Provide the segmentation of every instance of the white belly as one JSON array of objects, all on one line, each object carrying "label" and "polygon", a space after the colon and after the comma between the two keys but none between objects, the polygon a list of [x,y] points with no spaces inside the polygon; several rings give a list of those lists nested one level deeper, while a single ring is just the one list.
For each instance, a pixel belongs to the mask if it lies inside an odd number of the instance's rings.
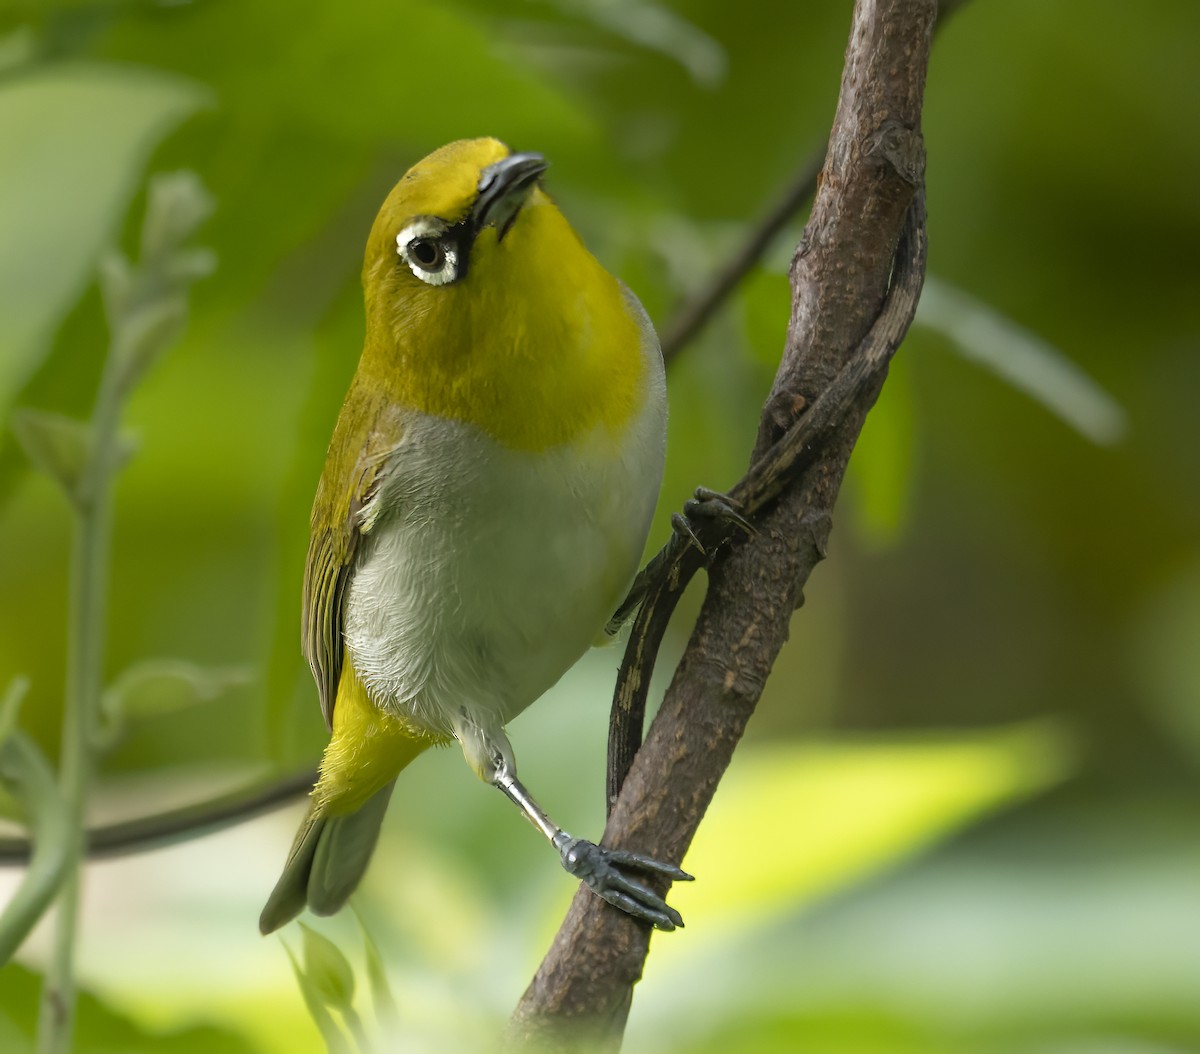
[{"label": "white belly", "polygon": [[504,448],[472,426],[417,414],[409,424],[387,483],[368,510],[373,523],[347,596],[345,637],[353,664],[374,700],[439,733],[452,734],[457,715],[468,714],[482,727],[500,728],[552,686],[598,636],[636,573],[660,485],[665,441],[665,402],[657,390],[623,445],[615,451],[610,439],[596,435],[548,452],[526,453]]}]

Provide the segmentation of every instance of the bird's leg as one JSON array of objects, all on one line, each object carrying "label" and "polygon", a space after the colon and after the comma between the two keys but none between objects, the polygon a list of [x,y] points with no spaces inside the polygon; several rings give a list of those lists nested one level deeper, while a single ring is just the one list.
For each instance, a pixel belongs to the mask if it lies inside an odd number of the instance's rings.
[{"label": "bird's leg", "polygon": [[670,931],[683,926],[682,916],[652,889],[630,876],[631,871],[664,876],[675,881],[691,880],[692,876],[677,867],[662,863],[642,854],[616,849],[606,849],[584,839],[574,837],[558,827],[532,797],[501,754],[490,782],[501,790],[547,838],[559,853],[563,868],[607,902],[661,930]]},{"label": "bird's leg", "polygon": [[740,514],[735,499],[701,486],[684,505],[683,511],[674,513],[671,518],[673,534],[667,543],[636,576],[625,599],[606,625],[605,632],[613,637],[638,608],[656,581],[668,571],[687,546],[693,545],[708,559],[739,530],[748,536],[756,533],[753,525]]},{"label": "bird's leg", "polygon": [[462,706],[452,719],[453,731],[463,750],[466,761],[481,779],[500,789],[542,833],[558,852],[564,869],[609,903],[661,930],[672,930],[683,926],[682,916],[659,895],[627,872],[638,872],[665,877],[675,881],[691,880],[692,876],[672,865],[664,864],[640,853],[604,848],[586,840],[573,837],[556,825],[517,778],[515,760],[510,742],[490,710]]}]

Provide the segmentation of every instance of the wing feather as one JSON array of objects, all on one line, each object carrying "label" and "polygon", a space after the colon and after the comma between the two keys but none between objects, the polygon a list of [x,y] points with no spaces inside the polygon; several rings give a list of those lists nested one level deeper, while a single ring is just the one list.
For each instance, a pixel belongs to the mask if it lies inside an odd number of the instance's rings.
[{"label": "wing feather", "polygon": [[343,630],[346,598],[369,525],[364,525],[362,514],[386,478],[403,433],[401,420],[381,392],[369,392],[355,380],[339,415],[312,510],[310,541],[305,567],[301,646],[315,678],[325,722],[331,729],[343,659]]}]

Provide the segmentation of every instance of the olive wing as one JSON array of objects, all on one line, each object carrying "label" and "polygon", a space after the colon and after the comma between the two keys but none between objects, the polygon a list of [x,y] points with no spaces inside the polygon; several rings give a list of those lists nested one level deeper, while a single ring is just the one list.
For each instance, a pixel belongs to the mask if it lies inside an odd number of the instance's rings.
[{"label": "olive wing", "polygon": [[371,504],[388,474],[403,433],[401,422],[378,393],[366,393],[356,384],[347,396],[337,422],[313,505],[310,539],[305,568],[302,620],[302,647],[317,684],[322,712],[330,729],[344,660],[343,633],[346,597],[362,548],[362,540],[371,528]]}]

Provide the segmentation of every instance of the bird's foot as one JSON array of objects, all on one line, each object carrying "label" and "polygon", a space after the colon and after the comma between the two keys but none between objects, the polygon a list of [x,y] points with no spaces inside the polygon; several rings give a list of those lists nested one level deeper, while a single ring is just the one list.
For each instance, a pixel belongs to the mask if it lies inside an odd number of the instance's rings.
[{"label": "bird's foot", "polygon": [[741,513],[734,498],[701,486],[685,504],[682,512],[673,514],[671,520],[674,533],[670,540],[637,575],[625,599],[604,628],[609,637],[615,636],[640,605],[655,584],[668,574],[684,551],[693,544],[709,562],[720,547],[730,541],[737,530],[751,537],[757,530]]},{"label": "bird's foot", "polygon": [[553,841],[559,851],[563,868],[584,883],[601,898],[636,918],[650,923],[659,930],[670,931],[684,926],[682,916],[653,890],[625,873],[635,871],[667,877],[674,881],[691,881],[694,877],[672,865],[664,864],[644,855],[623,850],[606,849],[586,840],[572,837],[564,832]]},{"label": "bird's foot", "polygon": [[700,486],[685,504],[682,513],[673,514],[671,520],[674,531],[685,543],[693,545],[707,558],[711,557],[720,546],[729,542],[737,530],[749,537],[756,533],[756,529],[741,513],[737,502],[729,496]]}]

